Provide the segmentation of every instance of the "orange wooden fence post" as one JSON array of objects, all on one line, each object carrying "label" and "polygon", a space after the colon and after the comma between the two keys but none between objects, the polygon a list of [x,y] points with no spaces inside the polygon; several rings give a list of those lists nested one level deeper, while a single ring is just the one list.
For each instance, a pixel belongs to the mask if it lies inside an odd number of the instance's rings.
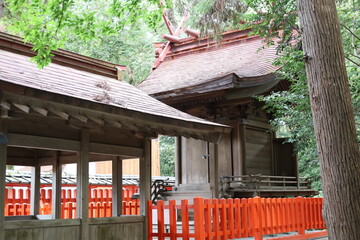
[{"label": "orange wooden fence post", "polygon": [[234,211],[235,207],[233,199],[227,199],[228,209],[227,216],[228,214],[228,224],[230,239],[234,239],[235,237],[235,225],[234,227],[235,216]]},{"label": "orange wooden fence post", "polygon": [[148,240],[152,240],[153,234],[153,215],[152,213],[153,209],[153,205],[151,200],[149,200],[147,204],[148,204],[148,209],[147,207],[148,211]]},{"label": "orange wooden fence post", "polygon": [[299,235],[303,235],[305,234],[305,230],[304,213],[304,198],[300,197],[298,197],[296,198],[297,204],[297,231]]},{"label": "orange wooden fence post", "polygon": [[204,215],[205,233],[207,234],[205,240],[211,240],[213,235],[212,229],[212,225],[211,208],[211,200],[209,199],[205,199],[204,202]]},{"label": "orange wooden fence post", "polygon": [[227,240],[227,218],[226,203],[226,199],[220,199],[220,207],[221,205],[220,212],[220,232],[222,232],[222,236],[221,239],[223,240]]},{"label": "orange wooden fence post", "polygon": [[240,238],[241,236],[242,229],[241,214],[241,207],[240,198],[239,200],[238,198],[234,200],[234,238]]},{"label": "orange wooden fence post", "polygon": [[262,231],[262,223],[261,204],[261,199],[258,197],[254,197],[252,200],[252,208],[253,226],[253,231],[254,239],[257,240],[263,240]]},{"label": "orange wooden fence post", "polygon": [[219,200],[217,199],[213,199],[212,201],[213,207],[212,211],[213,217],[213,222],[214,236],[214,240],[220,240],[220,236],[219,217]]},{"label": "orange wooden fence post", "polygon": [[165,225],[164,218],[164,204],[163,200],[159,200],[157,203],[157,211],[158,229],[158,238],[159,240],[163,240],[165,239],[164,232]]},{"label": "orange wooden fence post", "polygon": [[189,211],[188,200],[181,200],[181,204],[182,228],[182,232],[183,240],[189,240]]},{"label": "orange wooden fence post", "polygon": [[195,240],[203,240],[205,239],[204,218],[204,199],[200,198],[201,197],[197,197],[195,198],[194,199],[194,214],[195,236]]},{"label": "orange wooden fence post", "polygon": [[176,201],[174,200],[170,200],[169,203],[169,208],[170,232],[170,240],[176,240],[176,235],[177,227],[176,222],[177,218],[176,209]]}]

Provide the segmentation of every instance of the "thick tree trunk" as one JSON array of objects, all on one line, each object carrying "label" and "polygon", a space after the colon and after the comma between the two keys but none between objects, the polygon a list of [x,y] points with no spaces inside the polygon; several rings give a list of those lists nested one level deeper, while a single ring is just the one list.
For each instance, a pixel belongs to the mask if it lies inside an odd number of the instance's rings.
[{"label": "thick tree trunk", "polygon": [[320,163],[324,197],[324,209],[323,213],[329,233],[330,239],[339,240],[360,240],[360,153],[356,133],[355,124],[347,75],[340,33],[339,22],[336,9],[335,0],[298,0],[298,10],[303,31],[302,40],[306,64],[306,69],[308,80],[314,124]]}]

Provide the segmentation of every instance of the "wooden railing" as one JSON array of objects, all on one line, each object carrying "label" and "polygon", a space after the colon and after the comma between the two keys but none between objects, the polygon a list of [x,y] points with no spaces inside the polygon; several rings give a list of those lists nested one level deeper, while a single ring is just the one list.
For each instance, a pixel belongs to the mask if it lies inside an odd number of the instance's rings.
[{"label": "wooden railing", "polygon": [[239,238],[253,237],[257,240],[262,240],[264,235],[288,232],[297,232],[297,235],[285,239],[305,239],[324,236],[327,236],[327,232],[323,231],[307,233],[306,229],[326,229],[321,215],[322,203],[322,198],[289,198],[267,199],[258,197],[247,199],[204,199],[196,197],[193,204],[189,204],[187,200],[182,200],[180,205],[176,205],[176,201],[172,200],[166,205],[161,200],[157,202],[157,205],[153,205],[151,201],[148,202],[148,230],[149,228],[148,240],[156,239],[161,240],[167,239],[174,240],[180,239],[185,240],[193,239],[198,240],[206,240],[219,239],[223,240]]},{"label": "wooden railing", "polygon": [[[30,215],[30,189],[5,189],[5,216],[11,216]],[[91,189],[89,201],[89,217],[112,217],[112,193],[111,189]],[[74,189],[61,190],[61,218],[68,219],[76,218],[76,190]],[[132,196],[136,191],[137,186],[123,189],[122,215],[140,215],[140,201],[137,199],[132,199]],[[52,189],[41,189],[40,198],[40,215],[50,215],[52,210]]]},{"label": "wooden railing", "polygon": [[311,178],[299,177],[277,176],[271,176],[265,175],[258,174],[254,175],[230,176],[222,176],[220,179],[220,187],[219,185],[220,193],[220,197],[226,197],[227,192],[236,189],[241,190],[252,190],[255,192],[263,190],[306,190],[311,189]]}]

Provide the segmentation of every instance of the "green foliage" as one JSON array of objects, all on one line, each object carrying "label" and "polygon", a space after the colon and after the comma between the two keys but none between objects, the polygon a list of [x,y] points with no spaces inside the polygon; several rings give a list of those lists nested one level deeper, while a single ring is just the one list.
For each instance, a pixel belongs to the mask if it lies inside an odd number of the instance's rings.
[{"label": "green foliage", "polygon": [[31,0],[27,1],[23,0],[5,0],[6,11],[6,18],[1,21],[7,23],[9,31],[24,37],[25,41],[35,44],[33,50],[37,52],[37,56],[32,59],[41,68],[49,64],[51,60],[51,51],[65,46],[65,43],[75,39],[80,39],[85,43],[104,35],[117,35],[123,33],[123,30],[130,31],[134,25],[137,27],[135,23],[140,22],[145,26],[155,28],[161,19],[162,12],[157,1],[153,0],[106,0],[102,1],[88,0]]},{"label": "green foliage", "polygon": [[[300,175],[307,177],[314,177],[313,187],[320,190],[321,186],[317,151],[312,119],[308,89],[301,45],[301,30],[298,25],[298,18],[296,4],[296,0],[243,0],[245,12],[239,12],[241,19],[246,21],[242,28],[252,27],[252,34],[256,34],[265,38],[268,45],[276,44],[279,56],[274,64],[282,67],[278,72],[280,78],[290,81],[292,84],[289,91],[283,92],[275,92],[258,98],[264,101],[267,109],[273,117],[272,123],[275,129],[280,130],[279,135],[288,137],[288,141],[295,143],[298,154]],[[359,0],[337,0],[339,14],[342,25],[342,33],[350,86],[352,92],[354,108],[357,121],[358,136],[360,136],[360,97],[359,55],[360,51],[359,38],[360,31],[358,18],[360,18],[359,9]],[[221,8],[214,8],[214,3],[232,5],[232,9],[237,9],[233,1],[218,0],[216,1],[195,1],[194,6],[198,5],[202,9],[215,9],[226,18],[227,12]],[[223,21],[227,23],[214,21],[210,23],[206,21],[198,22],[206,32],[212,31],[219,33],[225,30],[231,25],[231,21]],[[239,21],[232,23],[232,27],[238,27]],[[205,16],[208,11],[198,11]]]},{"label": "green foliage", "polygon": [[[189,11],[190,17],[188,23],[191,27],[195,29],[199,29],[203,35],[214,35],[217,39],[223,31],[230,28],[234,27],[234,23],[240,23],[242,13],[247,10],[242,1],[236,0],[174,0],[173,5],[173,11],[178,12],[182,15],[185,11]],[[173,15],[177,15],[174,12]]]},{"label": "green foliage", "polygon": [[[261,21],[261,14],[250,15],[251,22],[261,22],[260,24],[255,24],[255,32],[263,36],[268,39],[270,44],[274,44],[274,39],[279,39],[280,43],[278,46],[279,55],[274,64],[282,67],[278,72],[281,78],[290,81],[292,84],[289,91],[273,93],[267,96],[260,97],[265,103],[266,107],[274,118],[272,122],[275,129],[283,129],[286,125],[288,141],[295,143],[298,154],[300,174],[305,177],[313,177],[313,187],[318,190],[321,190],[320,172],[319,168],[315,137],[313,126],[307,82],[303,58],[303,54],[301,50],[301,30],[297,26],[297,15],[291,14],[295,10],[295,1],[289,1],[286,3],[283,1],[272,1],[266,10],[264,20]],[[342,25],[342,33],[344,44],[344,48],[347,60],[347,67],[352,95],[356,119],[359,123],[360,113],[359,88],[360,86],[359,67],[356,61],[359,59],[359,39],[358,37],[359,29],[355,23],[355,19],[359,19],[359,2],[349,1],[338,1],[340,21],[347,23]],[[261,2],[249,0],[254,8]],[[359,140],[360,138],[359,124],[357,126]],[[280,37],[276,37],[280,33]]]},{"label": "green foliage", "polygon": [[161,176],[175,176],[175,161],[174,163],[175,155],[175,137],[164,136],[160,136],[160,172]]}]

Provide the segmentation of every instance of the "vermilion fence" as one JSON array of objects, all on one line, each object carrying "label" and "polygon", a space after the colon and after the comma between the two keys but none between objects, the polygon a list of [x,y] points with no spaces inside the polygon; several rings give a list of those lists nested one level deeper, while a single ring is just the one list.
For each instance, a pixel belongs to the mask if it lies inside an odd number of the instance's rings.
[{"label": "vermilion fence", "polygon": [[[5,189],[5,216],[9,216],[30,215],[30,189]],[[90,190],[89,207],[89,217],[112,217],[112,189],[95,189],[93,185]],[[61,192],[61,218],[66,219],[76,218],[76,189],[63,189]],[[140,203],[138,199],[132,199],[132,195],[136,192],[138,186],[130,186],[123,189],[122,215],[140,215]],[[51,214],[52,208],[52,189],[41,189],[40,198],[40,215],[47,215]]]},{"label": "vermilion fence", "polygon": [[192,239],[199,240],[223,240],[252,237],[256,240],[262,240],[264,235],[288,232],[297,232],[297,235],[280,239],[306,239],[316,237],[327,236],[327,232],[323,231],[310,233],[306,233],[306,229],[326,229],[321,215],[322,209],[322,198],[279,198],[275,199],[254,197],[249,199],[209,199],[195,198],[193,204],[188,204],[188,200],[182,200],[180,205],[176,205],[176,201],[172,200],[165,206],[163,201],[159,201],[154,206],[150,200],[148,204],[148,218],[149,240],[155,239],[162,240],[166,239],[175,240],[181,239],[186,240]]}]

